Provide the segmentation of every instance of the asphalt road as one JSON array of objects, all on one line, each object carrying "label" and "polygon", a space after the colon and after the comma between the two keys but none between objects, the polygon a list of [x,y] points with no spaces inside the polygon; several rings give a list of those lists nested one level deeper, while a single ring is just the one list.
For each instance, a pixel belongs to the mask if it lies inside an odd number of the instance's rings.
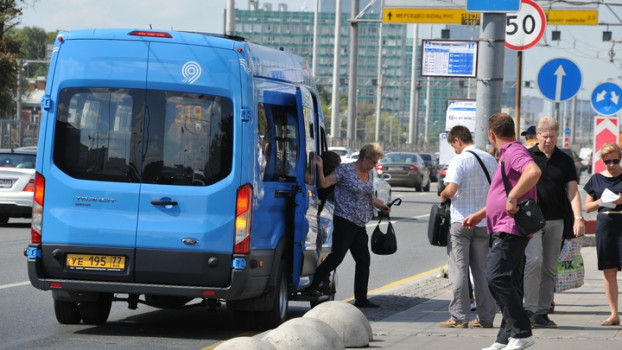
[{"label": "asphalt road", "polygon": [[[25,258],[22,253],[29,240],[29,220],[11,220],[8,225],[0,228],[0,306],[0,349],[92,349],[200,349],[239,335],[240,331],[229,312],[223,307],[213,311],[202,308],[179,310],[161,310],[142,305],[136,310],[129,310],[126,303],[118,302],[114,303],[108,322],[102,326],[72,325],[60,325],[55,318],[51,293],[35,289],[28,281]],[[369,317],[383,318],[387,312],[398,311],[417,301],[410,299],[406,302],[398,297],[377,296],[374,300],[374,292],[402,280],[437,268],[446,264],[445,248],[431,247],[427,240],[427,220],[431,205],[439,202],[434,183],[429,193],[422,193],[406,188],[393,188],[392,198],[402,197],[402,206],[393,207],[391,218],[397,235],[398,250],[395,254],[387,256],[372,255],[371,276],[369,286],[371,299],[381,303],[384,311],[378,310],[370,313]],[[338,270],[338,283],[337,300],[350,300],[353,293],[353,278],[354,264],[352,258],[348,255]],[[294,302],[290,306],[290,317],[299,316],[310,309],[308,303]],[[375,220],[367,226],[370,236],[376,224]]]}]

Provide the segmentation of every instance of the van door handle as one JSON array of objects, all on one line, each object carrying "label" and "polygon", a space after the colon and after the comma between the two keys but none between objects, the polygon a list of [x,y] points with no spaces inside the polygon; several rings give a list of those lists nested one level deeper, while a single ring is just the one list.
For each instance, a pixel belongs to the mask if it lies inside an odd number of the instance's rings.
[{"label": "van door handle", "polygon": [[152,205],[165,206],[177,206],[178,204],[178,202],[177,201],[167,200],[152,200],[151,203]]},{"label": "van door handle", "polygon": [[293,197],[295,193],[295,191],[289,190],[275,190],[275,197],[278,198],[284,198]]}]

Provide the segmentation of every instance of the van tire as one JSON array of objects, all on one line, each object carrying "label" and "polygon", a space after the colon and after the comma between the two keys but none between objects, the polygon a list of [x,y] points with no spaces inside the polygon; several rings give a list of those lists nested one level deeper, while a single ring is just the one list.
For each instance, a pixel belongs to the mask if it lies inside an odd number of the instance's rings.
[{"label": "van tire", "polygon": [[105,324],[109,316],[110,310],[111,310],[112,298],[112,294],[101,294],[97,301],[81,302],[79,305],[79,312],[84,324],[91,325],[100,325]]},{"label": "van tire", "polygon": [[287,316],[289,297],[288,283],[285,270],[285,262],[281,261],[274,289],[267,294],[273,301],[271,310],[256,313],[259,325],[263,328],[269,329],[277,327],[286,320]]},{"label": "van tire", "polygon": [[72,302],[64,301],[54,300],[54,308],[55,314],[57,321],[61,324],[79,324],[81,320],[81,317],[78,305],[76,302]]}]

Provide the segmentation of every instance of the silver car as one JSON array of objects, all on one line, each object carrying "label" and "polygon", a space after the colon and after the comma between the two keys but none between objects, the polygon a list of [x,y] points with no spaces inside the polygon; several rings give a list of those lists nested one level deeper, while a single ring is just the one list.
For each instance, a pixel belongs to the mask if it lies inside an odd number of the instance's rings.
[{"label": "silver car", "polygon": [[403,152],[391,152],[386,154],[384,158],[377,164],[376,169],[382,174],[390,174],[391,178],[387,181],[393,186],[414,187],[416,191],[423,191],[428,192],[430,189],[430,175],[429,170],[421,156],[417,153]]},{"label": "silver car", "polygon": [[28,218],[31,217],[34,190],[36,150],[31,147],[26,148],[6,149],[0,149],[0,224],[7,224],[10,217]]}]

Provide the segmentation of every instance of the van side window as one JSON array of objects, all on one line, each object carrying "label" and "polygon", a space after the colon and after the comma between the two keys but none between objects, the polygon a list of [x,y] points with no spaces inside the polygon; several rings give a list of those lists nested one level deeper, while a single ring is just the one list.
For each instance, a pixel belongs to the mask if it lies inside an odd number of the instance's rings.
[{"label": "van side window", "polygon": [[272,135],[271,127],[266,114],[267,113],[262,102],[258,106],[258,127],[259,143],[257,146],[258,164],[261,178],[267,181],[272,180],[274,173],[274,156],[271,151],[272,151],[274,142]]},{"label": "van side window", "polygon": [[295,107],[271,105],[265,104],[266,109],[270,109],[270,113],[273,119],[274,127],[275,161],[274,172],[277,177],[285,179],[288,181],[295,181],[296,171],[296,166],[298,158],[299,141],[297,112]]}]

